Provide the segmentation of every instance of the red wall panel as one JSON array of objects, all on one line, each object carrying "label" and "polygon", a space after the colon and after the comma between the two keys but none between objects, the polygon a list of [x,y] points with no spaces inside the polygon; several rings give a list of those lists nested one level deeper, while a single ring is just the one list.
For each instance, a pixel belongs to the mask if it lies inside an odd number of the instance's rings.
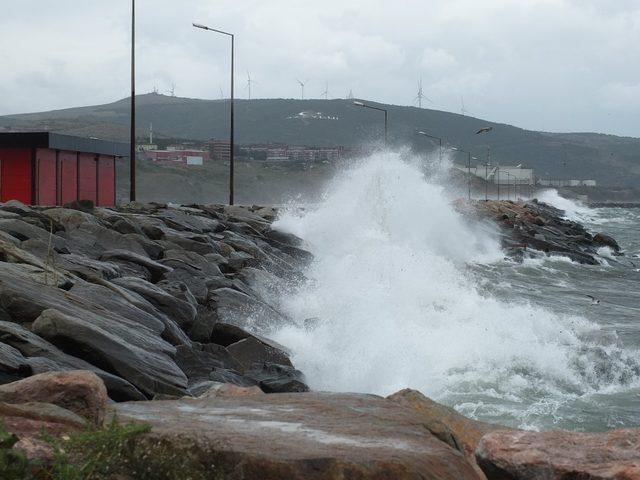
[{"label": "red wall panel", "polygon": [[56,165],[56,151],[49,149],[36,149],[36,205],[55,206],[57,202]]},{"label": "red wall panel", "polygon": [[59,154],[59,178],[58,182],[59,202],[62,205],[77,200],[78,190],[77,152],[71,152],[61,151]]},{"label": "red wall panel", "polygon": [[32,200],[31,167],[31,149],[26,148],[22,149],[10,148],[0,149],[0,198],[3,203],[13,199],[18,200],[26,204],[30,204]]},{"label": "red wall panel", "polygon": [[100,155],[98,165],[98,177],[99,181],[98,200],[97,206],[115,206],[115,161],[113,156]]},{"label": "red wall panel", "polygon": [[90,200],[97,204],[97,167],[96,154],[80,153],[79,160],[79,195],[78,200]]}]

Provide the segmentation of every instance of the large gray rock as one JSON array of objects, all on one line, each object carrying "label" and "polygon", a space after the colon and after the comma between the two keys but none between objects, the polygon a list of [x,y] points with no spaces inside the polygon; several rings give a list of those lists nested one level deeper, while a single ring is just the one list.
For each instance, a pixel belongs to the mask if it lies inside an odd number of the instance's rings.
[{"label": "large gray rock", "polygon": [[244,371],[243,375],[257,382],[259,387],[266,393],[308,392],[310,388],[306,385],[303,373],[290,366],[267,362],[261,363],[254,363],[250,369]]},{"label": "large gray rock", "polygon": [[228,352],[242,365],[242,371],[250,369],[254,363],[261,363],[268,362],[292,367],[293,366],[288,355],[283,351],[265,343],[252,336],[250,336],[227,346]]},{"label": "large gray rock", "polygon": [[136,241],[108,228],[98,225],[87,224],[85,223],[70,231],[65,232],[63,237],[67,239],[67,246],[71,252],[87,256],[94,259],[99,259],[100,255],[108,250],[124,250],[144,256],[147,256],[146,252],[142,246]]},{"label": "large gray rock", "polygon": [[188,330],[191,326],[196,316],[197,310],[195,305],[185,300],[180,299],[175,296],[168,293],[161,288],[151,283],[141,279],[133,277],[126,277],[117,279],[112,282],[121,286],[142,296],[179,325],[184,330]]},{"label": "large gray rock", "polygon": [[0,342],[11,346],[20,352],[25,358],[26,363],[30,366],[34,374],[52,371],[83,370],[90,370],[97,374],[104,382],[111,398],[118,401],[135,400],[142,400],[146,398],[135,387],[125,380],[101,369],[81,359],[68,355],[49,342],[45,340],[21,326],[12,322],[0,321]]},{"label": "large gray rock", "polygon": [[42,214],[50,218],[64,227],[65,231],[69,231],[78,228],[80,225],[85,224],[100,225],[99,219],[88,213],[73,209],[63,208],[52,208],[42,211]]},{"label": "large gray rock", "polygon": [[290,322],[289,320],[272,307],[261,301],[246,294],[230,288],[220,288],[209,292],[208,299],[208,304],[214,306],[219,321],[225,323],[236,325],[243,328],[248,328],[266,329],[275,325],[284,325]]},{"label": "large gray rock", "polygon": [[172,268],[149,258],[146,254],[144,255],[137,254],[126,250],[117,249],[115,250],[107,250],[100,255],[100,260],[116,262],[121,261],[137,264],[147,269],[151,274],[153,279],[157,281],[161,278],[163,274],[170,272],[173,270]]},{"label": "large gray rock", "polygon": [[20,351],[4,343],[0,343],[0,384],[12,382],[30,375],[32,370],[30,366]]},{"label": "large gray rock", "polygon": [[126,379],[147,395],[152,396],[157,393],[182,394],[187,385],[187,378],[165,351],[152,350],[143,346],[142,335],[136,337],[131,331],[126,335],[121,331],[114,334],[107,324],[98,325],[94,322],[67,315],[55,310],[45,310],[33,324],[33,332],[57,345],[64,345],[67,351],[79,352],[89,362]]},{"label": "large gray rock", "polygon": [[66,247],[66,243],[65,239],[55,234],[54,232],[45,230],[36,226],[30,224],[20,219],[0,219],[0,231],[7,233],[22,241],[30,239],[37,239],[42,241],[56,251],[63,251]]}]

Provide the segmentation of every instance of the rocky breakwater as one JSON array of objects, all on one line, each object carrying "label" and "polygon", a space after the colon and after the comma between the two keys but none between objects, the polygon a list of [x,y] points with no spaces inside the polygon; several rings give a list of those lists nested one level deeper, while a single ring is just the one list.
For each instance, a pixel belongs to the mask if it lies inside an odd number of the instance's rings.
[{"label": "rocky breakwater", "polygon": [[532,249],[555,255],[565,256],[577,262],[585,264],[598,264],[598,248],[609,247],[613,255],[622,256],[621,248],[612,237],[603,233],[590,233],[583,225],[565,218],[565,212],[535,199],[530,201],[484,200],[468,202],[462,201],[456,204],[457,210],[467,216],[495,221],[499,225],[503,247],[509,253],[516,257],[521,256],[524,250]]},{"label": "rocky breakwater", "polygon": [[13,201],[0,205],[0,384],[41,373],[81,369],[91,371],[104,381],[109,397],[115,401],[140,400],[197,395],[219,382],[258,387],[265,392],[307,391],[302,374],[293,367],[285,348],[253,332],[255,328],[289,321],[278,310],[270,292],[300,278],[301,267],[311,256],[299,247],[300,239],[271,230],[273,209],[208,206],[129,205],[119,209],[93,208],[33,208]]}]

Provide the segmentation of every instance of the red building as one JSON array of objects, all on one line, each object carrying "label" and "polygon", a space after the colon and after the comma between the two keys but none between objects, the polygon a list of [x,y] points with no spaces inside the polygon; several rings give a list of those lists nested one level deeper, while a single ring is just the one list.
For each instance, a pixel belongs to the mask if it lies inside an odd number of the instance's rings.
[{"label": "red building", "polygon": [[0,136],[0,201],[4,202],[14,199],[26,204],[54,206],[78,200],[90,200],[99,206],[113,206],[116,202],[116,158],[128,155],[128,144],[63,135],[49,132],[2,132]]}]

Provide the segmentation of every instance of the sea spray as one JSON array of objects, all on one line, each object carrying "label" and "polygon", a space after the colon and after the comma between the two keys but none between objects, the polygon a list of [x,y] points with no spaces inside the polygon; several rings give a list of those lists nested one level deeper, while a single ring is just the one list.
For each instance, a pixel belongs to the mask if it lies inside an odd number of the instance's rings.
[{"label": "sea spray", "polygon": [[[415,388],[470,415],[515,425],[537,427],[539,422],[549,423],[563,403],[606,387],[626,386],[638,378],[629,374],[629,357],[614,346],[602,347],[585,342],[599,327],[578,316],[564,316],[524,303],[508,303],[480,293],[477,282],[467,265],[494,262],[503,257],[496,239],[487,232],[468,225],[453,208],[442,187],[425,179],[421,170],[402,161],[396,153],[380,153],[339,175],[329,187],[322,203],[305,212],[291,210],[282,215],[273,227],[302,237],[315,258],[306,273],[309,280],[291,294],[281,298],[281,305],[294,322],[269,334],[292,349],[294,364],[305,373],[312,388],[319,390],[368,392],[386,395],[405,387]],[[599,375],[604,367],[608,375]]]}]

